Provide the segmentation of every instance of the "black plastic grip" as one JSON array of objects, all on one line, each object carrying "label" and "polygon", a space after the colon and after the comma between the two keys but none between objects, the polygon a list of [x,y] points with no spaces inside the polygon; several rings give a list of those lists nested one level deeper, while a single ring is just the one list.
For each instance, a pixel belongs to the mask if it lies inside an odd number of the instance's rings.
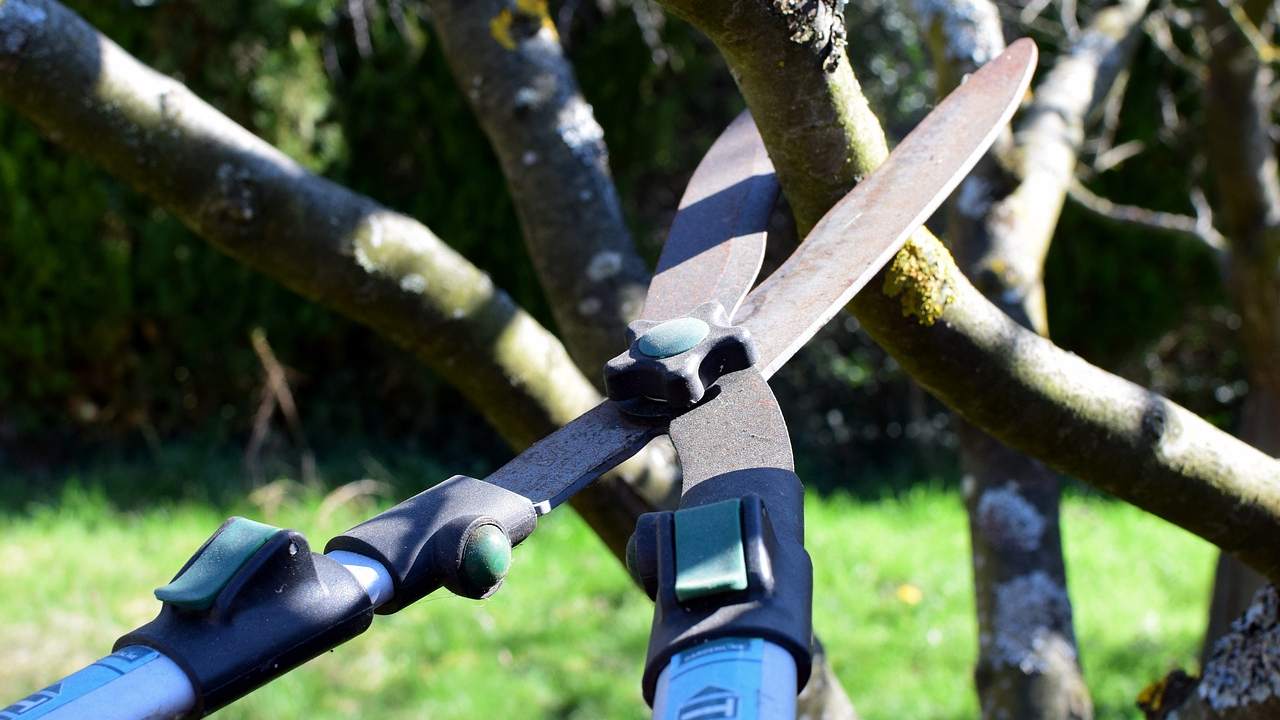
[{"label": "black plastic grip", "polygon": [[675,654],[705,641],[729,636],[762,638],[786,649],[796,661],[798,690],[807,683],[812,665],[812,564],[803,546],[803,488],[797,476],[790,471],[767,468],[732,472],[700,482],[683,497],[681,508],[689,508],[735,498],[741,499],[741,529],[748,583],[748,588],[680,602],[676,594],[675,512],[662,512],[642,514],[629,549],[629,562],[635,575],[656,603],[642,685],[645,701],[653,703],[659,676]]},{"label": "black plastic grip", "polygon": [[[339,562],[311,552],[305,537],[291,530],[278,530],[232,574],[207,609],[193,609],[166,602],[155,619],[118,639],[113,649],[139,644],[158,650],[181,666],[196,690],[196,706],[185,716],[193,718],[207,715],[316,656],[360,634],[371,624],[373,612],[368,594]],[[183,568],[185,572],[217,536],[216,532]]]},{"label": "black plastic grip", "polygon": [[514,547],[536,528],[537,514],[531,501],[523,496],[478,479],[458,475],[413,497],[334,538],[326,546],[326,552],[343,550],[373,558],[385,566],[394,580],[395,588],[392,600],[376,609],[378,614],[393,613],[443,586],[462,596],[478,598],[487,597],[497,590],[501,582],[479,588],[462,573],[463,555],[469,536],[481,525],[494,525],[501,529]]}]

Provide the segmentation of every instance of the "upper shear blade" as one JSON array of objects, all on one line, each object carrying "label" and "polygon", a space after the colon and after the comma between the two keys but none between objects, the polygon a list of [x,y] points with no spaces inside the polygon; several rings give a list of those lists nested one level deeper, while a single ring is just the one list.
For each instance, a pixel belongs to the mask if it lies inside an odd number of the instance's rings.
[{"label": "upper shear blade", "polygon": [[778,184],[762,140],[749,113],[743,112],[720,136],[697,167],[682,198],[647,294],[641,320],[660,321],[687,316],[696,306],[708,301],[718,301],[730,318],[752,286],[763,260],[768,222],[778,194]]}]

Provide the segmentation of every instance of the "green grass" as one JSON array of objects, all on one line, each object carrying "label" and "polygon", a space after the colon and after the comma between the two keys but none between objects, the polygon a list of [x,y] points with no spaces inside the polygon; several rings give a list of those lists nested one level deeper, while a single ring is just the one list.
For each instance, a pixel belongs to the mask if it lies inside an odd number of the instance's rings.
[{"label": "green grass", "polygon": [[[568,511],[546,519],[535,537],[519,549],[508,585],[490,601],[474,602],[439,593],[395,616],[379,618],[366,634],[222,711],[220,718],[288,719],[619,718],[646,718],[638,687],[651,607],[587,528]],[[976,644],[966,524],[962,506],[952,490],[917,489],[895,498],[864,500],[838,495],[809,500],[808,545],[816,566],[815,621],[841,678],[864,719],[969,718],[978,714],[969,676]],[[263,516],[251,506],[213,509],[204,504],[172,501],[145,509],[117,510],[101,494],[71,488],[57,502],[33,503],[0,516],[0,696],[0,703],[15,699],[102,655],[117,635],[151,617],[158,607],[149,590],[163,583],[230,510]],[[1137,718],[1131,700],[1142,686],[1174,666],[1193,664],[1205,611],[1213,552],[1204,542],[1127,506],[1094,497],[1068,497],[1064,512],[1068,562],[1084,664],[1100,718]],[[318,544],[374,509],[357,504],[320,517],[320,494],[301,490],[267,520],[302,530]],[[914,605],[899,599],[906,584],[921,591]]]}]

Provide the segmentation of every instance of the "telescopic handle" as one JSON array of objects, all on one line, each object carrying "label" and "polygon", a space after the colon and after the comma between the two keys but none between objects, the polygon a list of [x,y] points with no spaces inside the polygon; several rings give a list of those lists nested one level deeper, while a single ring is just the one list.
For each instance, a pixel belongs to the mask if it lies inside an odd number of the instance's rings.
[{"label": "telescopic handle", "polygon": [[737,720],[793,720],[796,716],[797,678],[795,660],[790,652],[775,644],[756,638],[723,638],[695,646],[675,655],[659,677],[654,704],[653,720],[711,720],[717,718],[733,718]]},{"label": "telescopic handle", "polygon": [[[0,720],[165,720],[186,717],[196,706],[196,691],[186,673],[170,658],[152,648],[139,645],[129,645],[13,704],[0,710]],[[338,551],[327,555],[343,566],[364,589],[375,608],[389,600],[392,592],[392,579],[386,569],[374,560],[353,553]]]}]

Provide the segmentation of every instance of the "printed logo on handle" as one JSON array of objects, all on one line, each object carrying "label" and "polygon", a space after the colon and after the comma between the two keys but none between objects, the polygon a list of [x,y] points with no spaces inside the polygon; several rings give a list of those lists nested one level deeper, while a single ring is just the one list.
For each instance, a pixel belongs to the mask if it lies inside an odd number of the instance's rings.
[{"label": "printed logo on handle", "polygon": [[13,720],[26,717],[35,717],[32,713],[39,708],[57,699],[61,693],[62,683],[56,683],[35,693],[0,711],[0,720]]},{"label": "printed logo on handle", "polygon": [[708,686],[695,694],[681,706],[678,712],[677,720],[727,720],[738,718],[739,698],[737,694],[729,690],[714,686]]},{"label": "printed logo on handle", "polygon": [[131,646],[122,649],[55,683],[5,708],[0,710],[0,720],[35,720],[113,681],[159,657],[159,652],[141,646]]},{"label": "printed logo on handle", "polygon": [[766,716],[761,713],[762,689],[764,685],[764,643],[761,639],[729,637],[705,642],[676,654],[668,666],[665,689],[661,690],[661,710],[655,710],[654,720],[757,720]]}]

